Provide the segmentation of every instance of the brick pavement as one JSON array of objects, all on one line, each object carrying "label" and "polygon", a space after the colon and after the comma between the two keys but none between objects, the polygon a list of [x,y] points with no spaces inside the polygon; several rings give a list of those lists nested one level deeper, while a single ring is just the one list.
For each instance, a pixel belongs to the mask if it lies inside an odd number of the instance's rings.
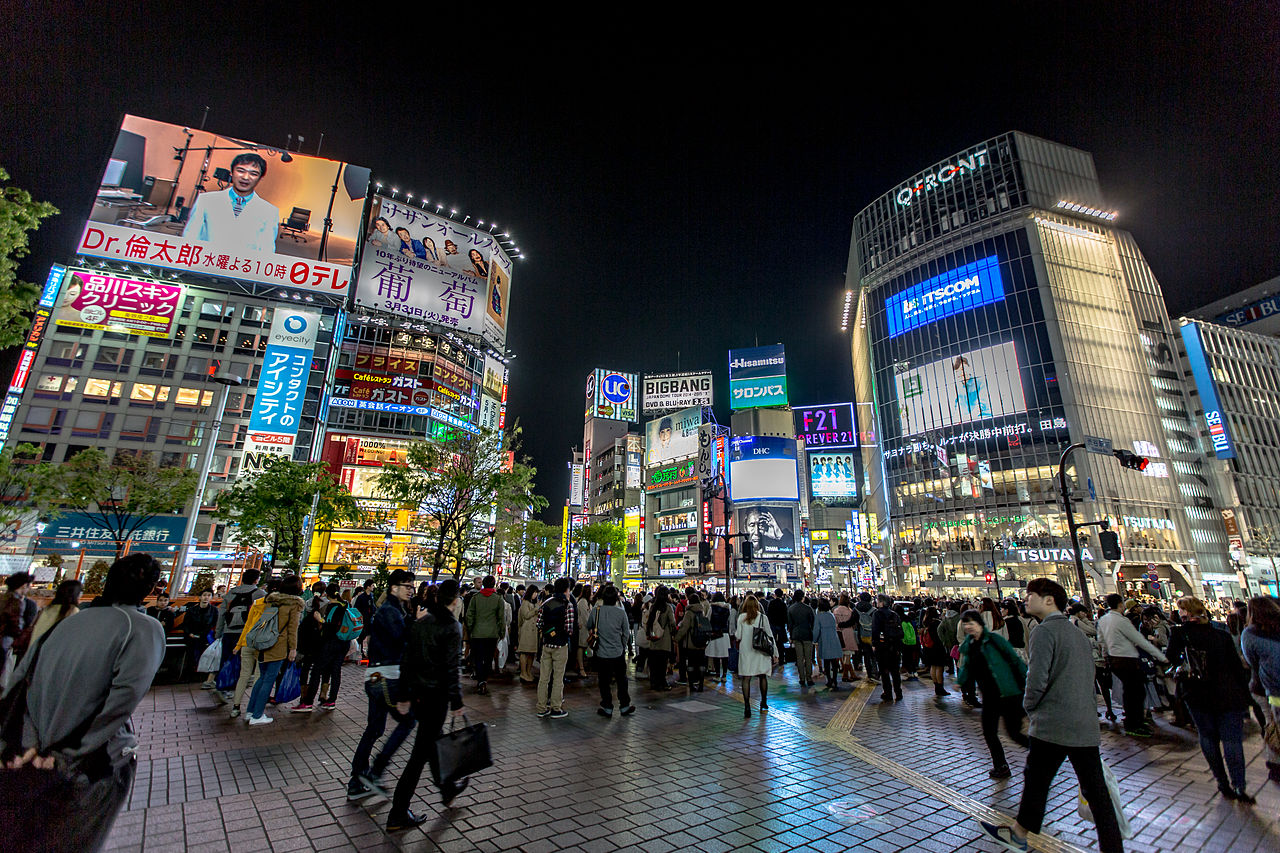
[{"label": "brick pavement", "polygon": [[[979,837],[973,816],[1015,811],[1021,780],[991,782],[976,713],[960,706],[958,693],[936,707],[930,684],[905,682],[905,702],[882,705],[871,687],[836,692],[797,688],[793,666],[771,686],[769,714],[743,720],[732,681],[689,698],[681,688],[661,696],[637,688],[637,715],[607,720],[595,715],[595,684],[566,688],[567,720],[540,720],[533,714],[534,690],[491,680],[490,696],[465,696],[471,717],[489,722],[496,767],[479,775],[451,809],[441,810],[427,780],[413,808],[432,818],[422,829],[389,839],[381,830],[389,805],[355,806],[345,801],[345,783],[366,710],[358,667],[348,665],[337,711],[304,716],[279,712],[273,726],[247,728],[192,685],[154,688],[134,717],[141,740],[137,781],[107,845],[117,851],[483,851],[586,851],[642,850],[646,853],[745,851],[823,853],[847,850],[989,851],[998,849]],[[1280,850],[1280,788],[1267,786],[1255,728],[1246,743],[1251,781],[1260,803],[1252,810],[1221,802],[1192,735],[1163,725],[1158,737],[1143,743],[1107,733],[1102,748],[1121,785],[1137,835],[1126,847],[1136,851]],[[1092,827],[1076,815],[1073,776],[1064,771],[1053,788],[1046,831],[1035,846],[1043,850],[1093,849]],[[387,775],[394,779],[407,755],[406,745]],[[1020,748],[1007,744],[1014,767],[1021,762]]]}]

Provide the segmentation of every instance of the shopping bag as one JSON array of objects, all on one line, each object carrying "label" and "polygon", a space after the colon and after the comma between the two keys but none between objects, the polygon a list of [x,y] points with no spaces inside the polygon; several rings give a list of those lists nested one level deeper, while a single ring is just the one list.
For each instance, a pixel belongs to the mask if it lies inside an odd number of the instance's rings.
[{"label": "shopping bag", "polygon": [[302,689],[300,681],[299,668],[297,662],[290,662],[286,665],[278,686],[275,692],[275,699],[277,703],[285,703],[293,701],[299,697]]},{"label": "shopping bag", "polygon": [[200,657],[196,668],[198,672],[207,674],[218,672],[221,659],[221,643],[209,645]]},{"label": "shopping bag", "polygon": [[452,728],[438,736],[435,743],[437,754],[437,771],[433,778],[437,786],[444,786],[493,765],[491,757],[487,728],[484,723],[469,725],[463,715],[463,727]]},{"label": "shopping bag", "polygon": [[[1112,805],[1115,811],[1118,825],[1122,838],[1129,839],[1133,837],[1133,829],[1122,808],[1122,802],[1117,781],[1107,764],[1100,759],[1103,773],[1106,782]],[[1078,813],[1080,817],[1091,822],[1095,822],[1091,809],[1085,797],[1082,789],[1078,789]]]},{"label": "shopping bag", "polygon": [[219,671],[215,681],[215,685],[218,690],[225,691],[233,689],[239,678],[241,666],[241,657],[239,653],[235,653]]}]

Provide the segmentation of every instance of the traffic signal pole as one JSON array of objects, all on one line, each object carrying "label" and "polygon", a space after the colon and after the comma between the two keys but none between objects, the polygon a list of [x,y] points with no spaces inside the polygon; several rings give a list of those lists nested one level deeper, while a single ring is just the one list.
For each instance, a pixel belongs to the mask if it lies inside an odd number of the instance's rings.
[{"label": "traffic signal pole", "polygon": [[1081,602],[1091,619],[1093,615],[1092,602],[1088,592],[1088,580],[1083,564],[1078,539],[1078,528],[1075,521],[1072,501],[1067,484],[1065,466],[1070,455],[1074,450],[1086,448],[1084,443],[1074,443],[1067,447],[1061,455],[1058,470],[1059,485],[1065,510],[1078,581],[1081,592]]}]

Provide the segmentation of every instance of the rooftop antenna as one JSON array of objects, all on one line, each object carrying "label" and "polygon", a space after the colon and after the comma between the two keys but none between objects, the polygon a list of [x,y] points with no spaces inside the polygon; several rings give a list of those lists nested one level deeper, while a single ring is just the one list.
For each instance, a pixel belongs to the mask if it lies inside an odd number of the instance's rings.
[{"label": "rooftop antenna", "polygon": [[319,157],[324,137],[324,132],[321,132],[320,137],[319,144],[318,142],[316,154]]},{"label": "rooftop antenna", "polygon": [[202,118],[200,125],[200,130],[203,130],[210,110],[209,106],[205,106],[203,109],[203,113]]}]

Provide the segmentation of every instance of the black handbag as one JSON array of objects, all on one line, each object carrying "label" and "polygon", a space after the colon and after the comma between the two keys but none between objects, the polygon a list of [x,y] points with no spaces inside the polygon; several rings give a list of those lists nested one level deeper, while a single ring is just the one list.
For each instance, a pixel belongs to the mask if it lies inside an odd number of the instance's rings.
[{"label": "black handbag", "polygon": [[775,657],[777,653],[775,648],[773,636],[770,630],[763,627],[755,627],[753,631],[752,640],[752,646],[755,651]]},{"label": "black handbag", "polygon": [[443,787],[493,765],[487,729],[485,723],[469,724],[464,714],[462,728],[456,728],[454,723],[450,729],[437,737],[435,744],[437,754],[436,771],[433,778],[437,786]]}]

